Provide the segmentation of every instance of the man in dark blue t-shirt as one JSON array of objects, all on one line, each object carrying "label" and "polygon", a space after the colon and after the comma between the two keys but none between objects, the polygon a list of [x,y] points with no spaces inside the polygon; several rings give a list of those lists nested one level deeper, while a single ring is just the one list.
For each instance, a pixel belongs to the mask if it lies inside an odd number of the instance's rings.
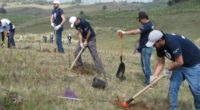
[{"label": "man in dark blue t-shirt", "polygon": [[150,32],[154,29],[154,27],[152,23],[149,19],[147,14],[143,11],[138,13],[138,17],[137,17],[142,26],[139,28],[128,31],[125,31],[119,30],[116,32],[121,32],[122,34],[135,35],[140,34],[139,46],[138,50],[141,54],[141,64],[145,78],[144,84],[147,85],[148,85],[150,81],[151,71],[151,66],[150,59],[153,52],[153,48],[149,47],[151,48],[145,46],[145,45],[148,40],[148,36]]},{"label": "man in dark blue t-shirt", "polygon": [[[97,79],[105,84],[105,87],[107,83],[106,78],[106,74],[102,64],[101,60],[98,55],[96,48],[96,36],[94,31],[89,22],[87,21],[83,18],[78,18],[74,16],[70,17],[69,21],[71,24],[71,28],[75,27],[76,31],[77,29],[79,40],[79,42],[75,51],[75,58],[81,50],[83,48],[88,47],[88,48],[93,59],[98,72],[98,76],[93,79],[95,79]],[[77,66],[81,66],[83,65],[82,60],[80,55],[76,63]],[[100,84],[99,84],[100,87],[102,85]],[[94,80],[93,83],[93,84],[95,83]],[[96,85],[98,86],[98,84],[95,84]]]},{"label": "man in dark blue t-shirt", "polygon": [[54,11],[53,9],[51,17],[50,19],[51,25],[54,29],[54,33],[56,34],[56,42],[59,54],[60,53],[64,53],[64,50],[62,44],[62,37],[63,25],[65,21],[65,18],[63,10],[60,8],[59,9],[60,3],[60,1],[58,0],[56,0],[53,2],[54,6]]},{"label": "man in dark blue t-shirt", "polygon": [[194,101],[196,109],[196,110],[200,110],[200,51],[196,45],[194,44],[189,40],[183,36],[174,34],[165,34],[158,30],[153,30],[149,35],[149,40],[145,46],[150,47],[154,46],[155,47],[157,51],[158,61],[156,65],[154,73],[151,77],[151,83],[155,80],[160,73],[164,67],[165,63],[165,58],[163,57],[167,57],[168,59],[174,61],[168,67],[164,69],[163,74],[166,75],[170,76],[171,74],[169,92],[170,106],[170,110],[177,110],[178,104],[178,92],[181,85],[184,80],[186,79],[189,85],[191,90],[194,97]]}]

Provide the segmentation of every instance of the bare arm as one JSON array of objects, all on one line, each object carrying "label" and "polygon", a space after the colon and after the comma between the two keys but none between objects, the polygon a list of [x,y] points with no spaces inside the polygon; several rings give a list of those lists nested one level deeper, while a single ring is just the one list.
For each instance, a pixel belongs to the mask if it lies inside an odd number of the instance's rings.
[{"label": "bare arm", "polygon": [[175,62],[171,63],[168,68],[170,71],[171,71],[183,65],[184,63],[182,55],[179,56],[175,58]]},{"label": "bare arm", "polygon": [[79,42],[82,43],[83,43],[82,40],[82,35],[80,31],[78,29],[77,33],[79,38]]},{"label": "bare arm", "polygon": [[51,23],[53,23],[53,15],[51,15],[50,20]]},{"label": "bare arm", "polygon": [[64,14],[61,15],[62,21],[60,24],[61,25],[63,25],[66,19],[65,18]]},{"label": "bare arm", "polygon": [[141,32],[141,30],[139,29],[132,29],[134,30],[126,31],[125,34],[132,35],[140,34]]},{"label": "bare arm", "polygon": [[152,75],[156,76],[159,76],[160,73],[164,67],[165,63],[165,58],[164,57],[160,57],[159,56],[158,61],[154,70],[154,74]]},{"label": "bare arm", "polygon": [[88,41],[90,37],[91,33],[90,30],[88,33],[87,31],[86,41]]}]

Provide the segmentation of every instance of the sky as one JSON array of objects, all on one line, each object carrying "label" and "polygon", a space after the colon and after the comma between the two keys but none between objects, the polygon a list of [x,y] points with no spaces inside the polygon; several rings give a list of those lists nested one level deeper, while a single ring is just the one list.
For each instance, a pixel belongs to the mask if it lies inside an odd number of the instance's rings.
[{"label": "sky", "polygon": [[[83,3],[88,4],[96,3],[101,2],[111,2],[116,1],[117,2],[121,1],[134,2],[151,2],[154,0],[82,0]],[[62,2],[69,2],[74,1],[76,0],[59,0]],[[51,1],[53,0],[49,0]]]}]

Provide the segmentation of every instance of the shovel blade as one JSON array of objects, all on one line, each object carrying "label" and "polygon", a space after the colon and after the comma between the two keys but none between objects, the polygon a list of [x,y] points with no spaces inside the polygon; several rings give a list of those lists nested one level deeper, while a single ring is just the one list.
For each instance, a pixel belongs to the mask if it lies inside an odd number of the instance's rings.
[{"label": "shovel blade", "polygon": [[124,80],[125,78],[124,74],[125,72],[125,64],[122,62],[121,62],[118,68],[116,75],[116,77],[120,79],[120,80]]}]

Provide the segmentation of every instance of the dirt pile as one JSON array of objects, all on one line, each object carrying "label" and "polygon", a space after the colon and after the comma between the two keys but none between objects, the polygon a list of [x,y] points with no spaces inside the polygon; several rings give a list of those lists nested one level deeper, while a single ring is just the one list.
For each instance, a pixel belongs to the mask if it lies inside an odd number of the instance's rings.
[{"label": "dirt pile", "polygon": [[94,75],[94,73],[90,70],[86,68],[85,68],[82,66],[74,66],[72,70],[76,73],[78,74],[85,75]]},{"label": "dirt pile", "polygon": [[153,108],[148,107],[145,103],[141,101],[141,102],[134,103],[129,105],[129,110],[153,110]]}]

